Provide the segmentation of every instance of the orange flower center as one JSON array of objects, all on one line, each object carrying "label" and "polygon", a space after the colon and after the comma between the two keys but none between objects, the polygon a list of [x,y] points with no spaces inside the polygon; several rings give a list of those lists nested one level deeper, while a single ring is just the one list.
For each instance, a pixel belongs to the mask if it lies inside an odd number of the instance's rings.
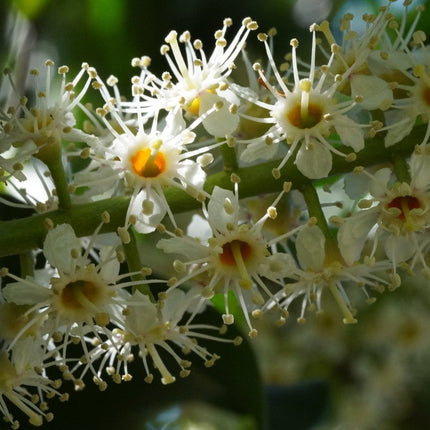
[{"label": "orange flower center", "polygon": [[423,90],[422,92],[422,96],[426,105],[429,106],[430,106],[430,88],[426,86]]},{"label": "orange flower center", "polygon": [[134,155],[130,159],[133,169],[137,175],[146,178],[152,178],[156,177],[161,174],[166,170],[166,161],[164,156],[162,152],[158,151],[153,155],[150,148],[144,148],[146,149],[141,149]]},{"label": "orange flower center", "polygon": [[396,218],[400,220],[405,220],[408,216],[410,210],[422,207],[421,206],[420,201],[416,197],[412,196],[400,196],[395,198],[387,204],[387,208],[396,208],[400,210],[400,214]]},{"label": "orange flower center", "polygon": [[240,253],[243,262],[246,262],[251,253],[252,249],[250,245],[246,242],[239,240],[235,240],[225,243],[222,247],[223,253],[219,255],[219,259],[222,264],[229,266],[236,266],[237,262],[235,254]]},{"label": "orange flower center", "polygon": [[321,120],[323,116],[322,110],[320,106],[310,103],[309,102],[306,115],[304,115],[300,104],[296,104],[287,114],[287,118],[291,124],[298,128],[303,129],[307,129],[312,128],[318,124]]},{"label": "orange flower center", "polygon": [[91,302],[95,302],[99,294],[99,290],[95,284],[91,282],[84,280],[80,280],[71,282],[64,287],[61,293],[61,301],[63,305],[67,308],[72,309],[78,309],[82,308],[82,298],[87,300]]}]

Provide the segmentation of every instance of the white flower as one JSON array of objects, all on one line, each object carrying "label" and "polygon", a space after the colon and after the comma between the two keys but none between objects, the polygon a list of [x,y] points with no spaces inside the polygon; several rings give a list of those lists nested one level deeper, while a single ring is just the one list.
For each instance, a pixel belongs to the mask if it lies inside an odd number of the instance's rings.
[{"label": "white flower", "polygon": [[[390,11],[390,4],[380,7],[379,13],[376,15],[365,13],[362,18],[366,25],[365,31],[361,34],[351,28],[351,24],[355,15],[351,13],[347,13],[341,18],[339,29],[342,35],[342,41],[337,41],[330,28],[330,24],[327,20],[318,25],[318,30],[322,32],[332,50],[334,46],[334,58],[328,54],[324,50],[320,44],[320,49],[327,58],[328,62],[329,72],[332,76],[339,75],[353,76],[367,74],[370,56],[374,50],[377,50],[378,44],[385,41],[384,34],[388,24],[393,17]],[[347,87],[350,83],[347,81],[343,83]]]},{"label": "white flower", "polygon": [[[144,275],[147,271],[125,274],[118,273],[120,268],[115,246],[104,246],[97,254],[94,244],[97,232],[92,236],[84,249],[70,225],[62,224],[49,231],[45,239],[43,251],[48,263],[55,269],[51,276],[45,281],[28,277],[23,279],[10,273],[6,274],[17,282],[7,284],[3,289],[3,295],[8,302],[18,305],[27,305],[30,309],[24,314],[32,317],[26,327],[40,324],[41,317],[45,319],[40,330],[61,343],[63,361],[66,360],[67,348],[71,336],[80,337],[81,344],[86,352],[84,335],[91,333],[98,338],[108,324],[118,316],[126,305],[120,291],[126,287],[159,282],[151,280],[126,280],[128,276],[139,274]],[[24,333],[21,329],[19,337]]]},{"label": "white flower", "polygon": [[[429,243],[428,230],[430,219],[430,194],[430,177],[429,172],[430,166],[429,145],[416,148],[409,161],[410,183],[397,181],[393,183],[391,169],[387,168],[380,169],[373,175],[365,172],[370,179],[369,188],[372,198],[363,200],[359,206],[366,209],[355,213],[342,224],[338,232],[339,246],[346,261],[350,264],[359,259],[366,241],[370,240],[373,244],[370,256],[374,255],[379,245],[383,244],[387,256],[392,262],[394,272],[398,263],[410,261],[412,268],[418,263],[423,265],[424,269],[428,270],[424,255],[426,247]],[[373,238],[369,235],[371,231],[375,229]]]},{"label": "white flower", "polygon": [[275,300],[269,300],[263,309],[280,308],[284,313],[288,313],[288,307],[299,297],[303,295],[300,316],[297,322],[304,322],[306,309],[310,307],[318,311],[322,311],[322,296],[329,290],[343,314],[343,322],[347,324],[356,323],[355,312],[351,304],[345,289],[347,285],[362,289],[367,296],[366,286],[378,291],[382,285],[388,285],[389,281],[375,274],[384,271],[390,266],[384,261],[371,265],[359,263],[351,265],[346,263],[343,255],[334,243],[327,240],[319,227],[315,225],[308,225],[299,231],[295,240],[297,255],[297,259],[301,269],[296,268],[290,276],[291,281],[286,284],[284,289],[275,294]]},{"label": "white flower", "polygon": [[265,301],[264,296],[273,297],[263,278],[270,279],[274,285],[283,286],[282,279],[289,274],[294,264],[289,254],[279,253],[270,254],[269,250],[272,245],[283,239],[285,235],[277,237],[272,240],[267,240],[263,237],[262,229],[265,222],[269,217],[276,218],[275,206],[282,196],[282,191],[274,203],[256,223],[242,223],[236,182],[235,193],[215,186],[205,215],[211,231],[206,243],[187,236],[183,237],[174,236],[169,239],[161,239],[156,246],[168,253],[175,253],[186,257],[187,261],[175,260],[174,267],[181,273],[189,268],[189,272],[177,281],[171,288],[175,288],[190,279],[194,279],[201,286],[201,294],[203,298],[209,298],[218,293],[223,294],[225,303],[224,323],[231,324],[235,320],[229,310],[228,299],[228,292],[232,290],[239,302],[250,330],[250,336],[255,336],[257,332],[252,325],[248,313],[253,310],[255,316],[259,313],[258,309]]},{"label": "white flower", "polygon": [[[386,112],[386,126],[380,131],[388,131],[385,137],[385,146],[389,147],[400,141],[410,133],[418,117],[421,117],[426,123],[430,115],[430,62],[428,58],[427,48],[424,44],[425,36],[423,32],[417,32],[415,39],[415,43],[422,47],[423,53],[423,59],[417,58],[411,54],[407,57],[410,59],[410,64],[407,70],[400,70],[403,77],[396,87],[400,94],[404,94],[404,96],[395,99],[392,106],[394,110]],[[430,136],[430,126],[427,125],[425,135],[422,140],[421,145],[427,143]]]},{"label": "white flower", "polygon": [[[125,221],[126,228],[132,223],[138,232],[145,233],[152,232],[167,214],[176,228],[176,224],[163,191],[168,186],[182,189],[195,198],[204,199],[203,185],[207,175],[198,162],[194,161],[194,157],[206,153],[210,148],[224,144],[220,142],[202,147],[196,150],[188,150],[187,146],[195,140],[193,129],[202,121],[199,119],[187,127],[179,109],[172,110],[162,122],[155,117],[149,130],[144,127],[146,119],[139,113],[125,121],[116,105],[112,100],[102,81],[96,76],[98,88],[106,101],[106,106],[97,110],[113,139],[94,142],[88,155],[92,160],[88,168],[75,174],[75,184],[79,187],[89,187],[89,195],[90,199],[104,198],[108,195],[113,195],[115,191],[131,190],[131,198]],[[111,119],[106,118],[109,114]]]},{"label": "white flower", "polygon": [[[148,61],[136,61],[142,68],[142,74],[134,83],[135,92],[141,94],[142,102],[136,101],[122,103],[127,111],[135,111],[137,105],[145,110],[164,109],[169,110],[179,105],[187,112],[195,116],[205,116],[202,123],[208,133],[216,137],[223,137],[234,132],[239,124],[239,117],[235,111],[239,102],[238,98],[229,88],[228,78],[234,67],[234,62],[244,45],[249,32],[257,28],[257,24],[249,18],[244,19],[241,27],[229,45],[225,38],[226,29],[232,25],[231,19],[226,18],[222,29],[215,32],[216,44],[212,54],[207,58],[200,40],[195,40],[192,44],[190,34],[187,30],[179,37],[179,41],[185,45],[185,59],[181,52],[176,31],[171,31],[165,39],[168,44],[161,47],[161,52],[166,58],[173,75],[166,71],[160,79],[151,74],[147,70]],[[205,115],[214,105],[219,103],[222,107],[210,115]],[[155,98],[144,95],[145,91],[149,91]],[[173,59],[168,53],[173,53]]]},{"label": "white flower", "polygon": [[15,420],[13,415],[9,409],[8,403],[21,410],[23,414],[28,415],[29,423],[35,426],[42,426],[44,417],[48,422],[52,420],[53,414],[47,411],[47,405],[44,397],[51,398],[56,395],[60,395],[60,399],[64,401],[68,398],[68,394],[62,395],[56,390],[62,383],[58,381],[52,381],[46,374],[44,361],[49,358],[49,353],[44,348],[41,341],[30,336],[22,340],[18,340],[11,351],[0,349],[0,411],[3,415],[4,420],[10,423],[13,429],[19,429],[19,422]]},{"label": "white flower", "polygon": [[[149,383],[154,379],[150,368],[156,368],[161,375],[161,383],[166,384],[173,383],[176,379],[164,362],[163,354],[167,352],[176,362],[180,369],[180,377],[187,377],[190,372],[191,361],[184,359],[176,352],[176,348],[194,353],[205,361],[206,368],[212,366],[219,356],[209,352],[196,341],[200,338],[228,342],[239,345],[242,339],[225,340],[204,332],[213,331],[221,332],[220,328],[205,324],[195,324],[191,322],[193,315],[187,319],[185,315],[189,308],[194,309],[200,298],[192,289],[187,293],[177,289],[166,294],[161,294],[158,302],[151,301],[149,297],[136,290],[128,299],[128,306],[115,323],[117,327],[112,332],[112,336],[103,344],[93,349],[89,355],[91,361],[84,363],[84,373],[89,367],[90,362],[92,367],[95,361],[104,356],[98,372],[99,376],[107,362],[106,371],[118,382],[131,379],[128,369],[127,362],[132,360],[136,347],[139,351],[139,355],[142,360],[146,374],[145,381]],[[123,376],[119,375],[123,366]]]},{"label": "white flower", "polygon": [[[248,163],[260,158],[273,158],[279,151],[279,144],[285,140],[288,147],[287,152],[274,173],[275,177],[291,156],[298,150],[295,161],[298,168],[305,176],[315,179],[327,176],[332,168],[332,152],[345,158],[346,155],[335,148],[328,138],[335,133],[339,136],[341,143],[352,148],[354,152],[360,151],[364,146],[363,126],[345,115],[356,104],[354,100],[337,102],[336,93],[340,85],[347,79],[349,71],[333,80],[327,71],[328,67],[319,69],[319,80],[315,83],[316,67],[315,61],[317,24],[311,27],[313,39],[309,77],[303,79],[299,73],[296,52],[298,44],[296,39],[291,40],[294,84],[291,90],[280,74],[274,62],[267,40],[267,35],[260,34],[259,39],[264,42],[267,54],[279,89],[274,87],[268,80],[259,64],[254,65],[265,87],[270,91],[274,101],[263,101],[250,97],[250,91],[243,92],[236,86],[238,94],[268,111],[269,116],[264,118],[253,117],[243,114],[244,118],[265,124],[272,125],[262,136],[247,140],[236,140],[247,146],[240,154],[240,159]],[[334,50],[328,64],[334,60]]]},{"label": "white flower", "polygon": [[[91,77],[87,78],[79,92],[75,92],[83,76],[88,71],[88,64],[83,64],[81,70],[71,82],[65,81],[69,70],[67,66],[59,66],[58,73],[62,76],[60,88],[56,88],[51,77],[53,62],[49,60],[46,63],[46,84],[40,84],[39,70],[33,69],[30,74],[34,77],[34,104],[30,107],[28,98],[16,93],[19,104],[9,108],[10,115],[8,120],[1,124],[4,134],[1,145],[9,144],[18,147],[24,144],[32,143],[32,151],[26,156],[35,155],[43,160],[45,151],[49,151],[52,146],[58,146],[62,138],[69,142],[90,142],[94,137],[87,134],[76,127],[76,120],[73,112],[75,108],[81,106],[81,102],[91,82]],[[22,161],[18,158],[14,164]],[[12,89],[14,85],[10,76]],[[0,166],[6,169],[3,162]],[[20,150],[16,156],[19,157]],[[14,171],[8,170],[11,174]]]},{"label": "white flower", "polygon": [[[405,3],[401,23],[391,19],[384,37],[380,37],[380,44],[370,55],[367,62],[367,67],[372,76],[360,75],[351,76],[351,87],[354,94],[354,79],[359,84],[361,95],[367,99],[363,101],[363,105],[370,109],[379,108],[384,110],[389,107],[393,108],[385,112],[385,126],[380,131],[387,131],[385,138],[385,146],[389,147],[400,141],[410,133],[418,117],[422,117],[426,121],[430,113],[429,100],[430,86],[428,53],[427,48],[424,44],[426,37],[423,31],[415,31],[421,14],[424,9],[423,5],[418,5],[416,9],[417,13],[411,24],[408,24],[408,3]],[[421,143],[426,143],[430,134],[429,128]],[[396,90],[396,96],[393,100],[392,89]],[[369,100],[376,102],[368,105]]]}]

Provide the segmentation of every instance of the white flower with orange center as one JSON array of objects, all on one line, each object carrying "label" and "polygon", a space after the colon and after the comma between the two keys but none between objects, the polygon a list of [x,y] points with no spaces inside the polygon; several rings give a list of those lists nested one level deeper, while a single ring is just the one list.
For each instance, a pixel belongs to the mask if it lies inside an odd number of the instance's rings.
[{"label": "white flower with orange center", "polygon": [[29,320],[14,340],[18,340],[33,326],[39,327],[41,318],[45,319],[40,331],[54,338],[56,342],[61,342],[58,349],[62,349],[62,358],[65,363],[67,356],[67,348],[71,336],[77,336],[80,340],[83,350],[87,351],[84,337],[91,333],[98,339],[109,323],[116,320],[117,316],[125,305],[121,290],[127,287],[158,282],[150,280],[128,280],[130,276],[142,273],[119,274],[120,266],[114,246],[102,246],[98,253],[94,246],[97,235],[97,230],[84,248],[70,225],[61,224],[48,232],[44,242],[43,253],[52,269],[47,266],[37,278],[27,277],[23,279],[8,272],[4,275],[17,281],[7,284],[3,289],[3,295],[9,303],[29,306],[24,314]]},{"label": "white flower with orange center", "polygon": [[[175,260],[174,267],[180,274],[186,272],[179,280],[170,280],[173,289],[191,279],[201,286],[202,302],[218,293],[223,295],[225,303],[224,323],[231,324],[235,321],[229,310],[228,295],[231,290],[239,302],[250,330],[250,336],[254,336],[258,333],[253,327],[248,314],[254,310],[254,315],[260,314],[258,308],[263,305],[267,297],[274,297],[266,284],[267,280],[279,287],[283,285],[282,279],[288,275],[294,265],[291,256],[285,253],[270,253],[271,246],[284,238],[286,234],[268,241],[263,237],[262,228],[267,219],[276,217],[275,206],[282,197],[283,191],[265,213],[256,223],[242,223],[236,183],[235,193],[215,186],[205,216],[210,228],[209,237],[198,239],[189,236],[175,237],[160,240],[156,246],[166,252],[184,255],[187,261]],[[287,184],[285,190],[289,190]]]},{"label": "white flower with orange center", "polygon": [[394,182],[391,169],[385,168],[378,170],[375,174],[365,173],[369,178],[369,187],[371,198],[362,200],[359,205],[363,210],[355,213],[342,224],[338,232],[339,246],[345,258],[350,264],[359,259],[366,241],[374,242],[370,252],[371,257],[375,254],[379,244],[383,246],[387,257],[391,260],[394,272],[399,263],[410,262],[412,268],[417,264],[422,265],[426,272],[430,272],[425,257],[430,241],[428,231],[430,224],[430,164],[429,145],[422,147],[417,147],[409,160],[410,182]]},{"label": "white flower with orange center", "polygon": [[[287,145],[287,152],[273,173],[275,177],[279,177],[279,171],[294,153],[295,163],[302,174],[312,179],[328,176],[332,166],[332,153],[349,158],[353,157],[338,150],[329,139],[330,135],[337,134],[339,143],[352,148],[355,153],[364,147],[364,136],[363,129],[366,125],[359,124],[345,114],[356,105],[355,99],[339,102],[336,98],[337,89],[348,75],[337,75],[334,80],[327,73],[329,66],[319,69],[320,79],[315,82],[317,72],[315,61],[317,25],[312,25],[311,29],[313,36],[311,64],[308,78],[300,78],[296,53],[298,42],[295,38],[291,41],[292,49],[292,62],[294,85],[292,91],[280,74],[274,62],[267,39],[267,35],[261,33],[258,38],[264,42],[267,54],[279,89],[274,87],[269,81],[258,63],[253,66],[258,71],[261,81],[270,92],[274,101],[262,101],[251,97],[250,91],[242,92],[238,88],[238,94],[269,112],[269,117],[251,117],[242,113],[243,118],[262,123],[272,125],[262,136],[247,140],[237,140],[237,142],[246,145],[240,155],[241,161],[252,162],[261,158],[265,159],[274,158],[280,151],[279,144],[285,141]],[[329,60],[329,64],[333,61],[337,49],[333,48],[333,53]]]},{"label": "white flower with orange center", "polygon": [[[213,158],[208,151],[224,142],[211,143],[196,150],[188,150],[186,146],[194,141],[195,135],[192,130],[201,123],[201,119],[186,127],[179,109],[172,110],[163,121],[159,121],[156,115],[149,130],[145,130],[143,117],[139,114],[125,122],[115,106],[110,106],[108,99],[105,107],[97,110],[114,141],[106,143],[101,140],[93,144],[88,155],[92,160],[88,167],[74,176],[75,186],[89,188],[89,199],[101,198],[114,194],[119,188],[121,192],[125,188],[132,194],[125,221],[125,228],[133,223],[138,233],[152,233],[167,213],[175,228],[176,223],[163,192],[164,187],[174,187],[182,189],[196,199],[204,199],[206,194],[203,190],[206,174],[202,167],[210,163]],[[97,83],[101,90],[105,87],[98,78]],[[216,107],[212,106],[210,113],[216,111]],[[108,93],[102,92],[103,97],[108,97]],[[109,113],[111,120],[106,117]]]},{"label": "white flower with orange center", "polygon": [[[224,137],[234,132],[239,122],[239,117],[236,112],[239,99],[229,88],[228,78],[234,68],[234,62],[244,45],[249,32],[257,28],[257,24],[249,18],[244,19],[238,32],[229,44],[224,37],[228,27],[232,25],[231,19],[226,18],[222,29],[215,32],[215,48],[208,59],[203,50],[203,46],[200,40],[191,41],[190,33],[186,31],[179,38],[179,42],[183,43],[185,48],[185,59],[178,43],[178,36],[176,31],[171,31],[165,40],[168,45],[162,45],[161,52],[165,56],[172,72],[165,72],[160,79],[148,72],[146,68],[148,61],[134,61],[143,68],[141,76],[134,80],[135,93],[141,93],[141,101],[125,102],[121,105],[128,111],[136,111],[136,104],[140,110],[151,111],[158,109],[165,109],[169,110],[179,105],[187,112],[194,116],[202,116],[216,103],[222,103],[222,108],[213,114],[205,117],[202,123],[208,133],[216,137]],[[146,95],[144,91],[149,92],[150,96]]]}]

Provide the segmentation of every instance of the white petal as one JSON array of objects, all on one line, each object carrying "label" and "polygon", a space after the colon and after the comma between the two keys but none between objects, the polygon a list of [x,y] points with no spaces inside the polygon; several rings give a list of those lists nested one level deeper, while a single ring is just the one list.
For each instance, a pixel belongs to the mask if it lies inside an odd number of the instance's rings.
[{"label": "white petal", "polygon": [[226,100],[215,94],[205,91],[200,97],[199,115],[204,114],[213,107],[215,103],[222,102],[223,104],[221,109],[210,114],[203,121],[203,125],[207,132],[213,136],[218,137],[224,137],[233,133],[237,128],[239,124],[239,114],[232,114],[229,109],[230,103]]},{"label": "white petal", "polygon": [[77,187],[86,187],[90,188],[83,193],[83,198],[91,198],[96,201],[95,195],[99,198],[109,198],[115,190],[115,185],[119,178],[119,172],[115,170],[109,165],[103,165],[95,170],[86,169],[82,171],[78,172],[74,175],[74,182]]},{"label": "white petal", "polygon": [[386,195],[387,191],[387,186],[391,178],[392,173],[391,169],[387,168],[383,168],[374,173],[374,177],[370,180],[369,187],[369,191],[371,195],[378,198],[382,198]]},{"label": "white petal", "polygon": [[276,280],[290,276],[293,274],[297,267],[295,261],[291,255],[286,253],[279,252],[277,253],[266,257],[264,262],[259,266],[258,270],[258,274],[272,280]]},{"label": "white petal", "polygon": [[[137,217],[137,221],[134,226],[137,232],[142,233],[149,233],[155,230],[158,224],[160,224],[167,212],[165,201],[153,190],[142,189],[130,202],[129,213]],[[148,199],[152,205],[152,212],[147,214],[142,212],[142,203]]]},{"label": "white petal", "polygon": [[117,258],[111,258],[116,255],[115,252],[112,252],[113,248],[111,247],[102,247],[99,253],[101,262],[105,261],[109,258],[109,261],[103,264],[100,270],[100,273],[104,280],[111,282],[115,282],[118,276],[120,268],[120,264]]},{"label": "white petal", "polygon": [[163,304],[162,310],[161,310],[163,317],[163,321],[169,321],[174,324],[178,323],[182,318],[188,306],[187,296],[186,296],[185,292],[177,288],[168,293],[166,299]]},{"label": "white petal", "polygon": [[251,143],[248,143],[246,147],[240,154],[240,160],[249,163],[253,162],[259,159],[270,159],[274,158],[278,151],[279,143],[275,142],[269,145],[266,144],[263,138],[258,138],[251,140]]},{"label": "white petal", "polygon": [[344,190],[348,197],[353,200],[357,200],[361,198],[367,194],[369,189],[369,183],[370,179],[367,175],[363,174],[359,175],[353,173],[349,173],[344,176]]},{"label": "white petal", "polygon": [[[388,58],[381,59],[380,50],[376,50],[368,56],[368,65],[373,75],[377,75],[380,76],[384,74],[389,74],[393,72],[393,70],[406,70],[413,67],[414,63],[411,61],[411,53],[396,51],[391,50],[388,54]],[[414,51],[412,55],[416,55],[416,51]],[[422,60],[417,60],[417,62],[424,61]],[[417,50],[420,52],[422,50]]]},{"label": "white petal", "polygon": [[166,133],[167,135],[174,136],[178,135],[182,131],[186,128],[186,123],[183,117],[181,109],[177,109],[169,113],[166,118],[166,125],[164,129],[163,128],[163,133]]},{"label": "white petal", "polygon": [[48,232],[45,239],[43,249],[44,254],[49,263],[63,273],[69,273],[73,271],[74,263],[72,256],[72,250],[81,250],[81,246],[80,242],[77,238],[73,229],[69,224],[61,224]]},{"label": "white petal", "polygon": [[416,115],[415,109],[408,111],[402,109],[398,111],[393,111],[391,110],[385,113],[386,124],[389,128],[384,140],[385,144],[385,147],[389,147],[400,141],[408,135],[409,135],[415,123]]},{"label": "white petal", "polygon": [[136,290],[132,295],[133,306],[130,306],[130,313],[127,314],[126,319],[126,325],[135,335],[143,335],[149,331],[154,326],[158,324],[158,318],[156,305],[150,301],[149,297]]},{"label": "white petal", "polygon": [[337,237],[339,249],[343,258],[348,265],[352,265],[354,262],[358,261],[369,232],[374,225],[376,224],[378,216],[376,208],[359,212],[346,219],[339,229]]},{"label": "white petal", "polygon": [[369,110],[380,109],[385,110],[389,108],[393,101],[393,94],[387,82],[379,77],[359,74],[356,74],[351,76],[351,92],[352,97],[360,96],[364,99],[359,105],[364,109]]},{"label": "white petal", "polygon": [[320,143],[316,141],[312,141],[310,145],[302,144],[297,154],[295,162],[299,171],[305,176],[310,179],[319,179],[327,176],[331,170],[332,166],[332,156],[330,150]]},{"label": "white petal", "polygon": [[206,174],[199,164],[194,162],[190,160],[185,160],[180,163],[177,169],[177,175],[186,185],[191,185],[197,189],[202,191],[204,183],[206,179]]},{"label": "white petal", "polygon": [[347,146],[352,148],[356,152],[357,152],[364,148],[364,135],[362,129],[358,126],[356,122],[349,118],[343,115],[339,115],[334,122],[335,128],[343,144]]},{"label": "white petal", "polygon": [[304,270],[310,269],[316,272],[320,271],[323,267],[325,256],[325,239],[324,235],[318,226],[308,226],[299,231],[297,236],[296,243],[297,258],[301,266]]},{"label": "white petal", "polygon": [[209,248],[200,244],[196,239],[186,236],[181,237],[174,237],[167,239],[162,239],[158,241],[156,247],[163,250],[164,252],[169,253],[178,254],[184,256],[191,261],[203,258],[209,255]]},{"label": "white petal", "polygon": [[[232,191],[223,189],[215,185],[208,207],[208,220],[212,228],[222,233],[226,233],[228,231],[227,224],[231,223],[235,225],[238,218],[240,208],[239,203],[235,195]],[[227,200],[231,205],[231,209],[228,213],[224,207]]]},{"label": "white petal", "polygon": [[187,236],[194,237],[192,238],[197,238],[206,243],[208,239],[214,235],[207,220],[201,216],[197,214],[193,214],[191,220],[188,225],[186,232]]},{"label": "white petal", "polygon": [[410,159],[411,186],[416,189],[421,190],[427,190],[430,185],[430,155],[427,155],[424,149],[428,149],[430,146],[425,146],[420,154],[413,152]]},{"label": "white petal", "polygon": [[397,235],[389,235],[386,239],[384,245],[385,252],[388,258],[393,261],[397,264],[409,260],[413,256],[416,250],[416,246],[413,239],[412,240],[411,235]]},{"label": "white petal", "polygon": [[52,291],[49,289],[35,284],[31,285],[24,282],[16,282],[14,283],[9,283],[2,289],[2,293],[4,297],[8,302],[12,302],[18,305],[29,305],[46,302],[52,295]]}]

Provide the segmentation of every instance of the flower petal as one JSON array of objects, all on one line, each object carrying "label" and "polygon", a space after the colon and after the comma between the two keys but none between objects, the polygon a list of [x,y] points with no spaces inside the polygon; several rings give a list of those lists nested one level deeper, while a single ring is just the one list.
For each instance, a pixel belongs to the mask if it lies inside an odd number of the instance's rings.
[{"label": "flower petal", "polygon": [[299,171],[305,176],[311,179],[319,179],[327,176],[331,170],[332,166],[332,156],[330,150],[322,144],[314,140],[313,139],[310,145],[302,144],[297,154],[295,162]]},{"label": "flower petal", "polygon": [[372,76],[357,74],[351,76],[351,92],[353,98],[359,96],[363,98],[359,105],[364,109],[369,110],[379,109],[386,110],[390,107],[393,101],[393,94],[388,82],[376,76]]},{"label": "flower petal", "polygon": [[339,228],[337,237],[338,239],[338,245],[342,256],[347,264],[350,265],[359,260],[363,248],[368,234],[372,227],[376,224],[378,216],[376,208],[356,213],[346,220]]},{"label": "flower petal", "polygon": [[314,225],[315,226],[308,226],[299,231],[296,241],[297,258],[301,266],[304,270],[310,269],[313,271],[317,272],[321,270],[323,266],[325,257],[325,237],[319,227]]},{"label": "flower petal", "polygon": [[200,97],[199,115],[203,115],[213,107],[215,103],[221,102],[223,103],[222,108],[208,115],[203,121],[203,125],[207,132],[213,136],[218,137],[224,137],[233,133],[237,128],[239,124],[239,115],[230,112],[230,103],[226,100],[217,95],[207,91],[205,91]]},{"label": "flower petal", "polygon": [[60,224],[48,232],[45,239],[43,249],[44,254],[49,263],[63,273],[71,273],[73,270],[75,261],[72,257],[72,250],[81,250],[81,246],[80,242],[77,238],[73,229],[69,224]]}]

